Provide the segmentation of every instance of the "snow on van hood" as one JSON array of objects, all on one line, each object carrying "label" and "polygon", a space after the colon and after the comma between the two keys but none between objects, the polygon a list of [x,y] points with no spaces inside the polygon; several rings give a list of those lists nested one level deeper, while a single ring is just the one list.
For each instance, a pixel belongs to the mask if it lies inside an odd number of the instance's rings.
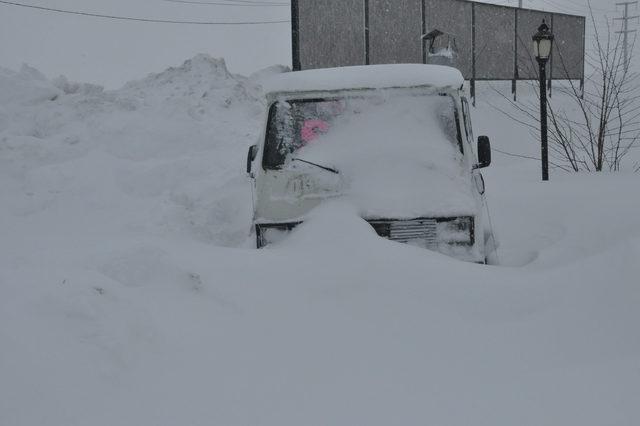
[{"label": "snow on van hood", "polygon": [[[447,136],[435,115],[425,111],[425,107],[434,109],[442,107],[443,98],[429,96],[391,100],[358,116],[357,120],[346,119],[336,123],[330,132],[320,137],[297,152],[297,157],[323,165],[328,165],[340,171],[344,197],[355,204],[364,218],[407,218],[475,214],[477,207],[470,176],[458,147]],[[329,174],[319,169],[316,174]]]}]

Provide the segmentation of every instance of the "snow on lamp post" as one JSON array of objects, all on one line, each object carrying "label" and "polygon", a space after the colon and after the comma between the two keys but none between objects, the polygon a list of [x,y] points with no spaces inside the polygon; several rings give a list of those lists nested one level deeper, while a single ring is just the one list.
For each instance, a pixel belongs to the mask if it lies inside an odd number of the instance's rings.
[{"label": "snow on lamp post", "polygon": [[549,181],[548,153],[547,122],[546,65],[551,54],[554,37],[544,19],[542,25],[538,28],[538,32],[533,37],[534,54],[539,65],[540,92],[541,142],[542,166],[542,181]]}]

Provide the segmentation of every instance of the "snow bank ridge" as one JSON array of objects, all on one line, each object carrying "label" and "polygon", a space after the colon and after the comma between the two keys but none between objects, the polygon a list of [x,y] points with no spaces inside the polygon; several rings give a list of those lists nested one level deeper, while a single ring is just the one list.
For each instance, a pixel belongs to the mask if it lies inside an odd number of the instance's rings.
[{"label": "snow bank ridge", "polygon": [[214,58],[204,54],[200,54],[188,60],[178,67],[172,67],[160,73],[152,74],[141,80],[129,82],[120,90],[132,93],[145,98],[155,98],[159,100],[166,100],[184,98],[189,98],[194,100],[203,99],[212,99],[219,102],[224,106],[228,106],[234,103],[245,101],[256,101],[262,97],[259,87],[246,77],[229,73],[224,58]]},{"label": "snow bank ridge", "polygon": [[[246,237],[249,219],[238,212],[250,212],[250,198],[242,166],[247,146],[255,142],[258,121],[263,113],[261,89],[254,79],[229,73],[224,60],[198,54],[181,65],[127,84],[118,90],[106,91],[100,86],[71,82],[62,76],[50,81],[40,72],[26,65],[18,72],[0,69],[0,166],[9,176],[4,180],[14,191],[4,213],[37,215],[52,224],[57,220],[47,216],[52,209],[61,209],[74,216],[73,206],[86,215],[87,223],[100,222],[113,230],[144,229],[155,235],[177,234],[220,245],[236,245]],[[112,212],[106,224],[101,217],[104,212],[86,206],[89,202]],[[124,211],[134,198],[141,204],[136,209]],[[70,233],[79,233],[79,229],[70,225]]]}]

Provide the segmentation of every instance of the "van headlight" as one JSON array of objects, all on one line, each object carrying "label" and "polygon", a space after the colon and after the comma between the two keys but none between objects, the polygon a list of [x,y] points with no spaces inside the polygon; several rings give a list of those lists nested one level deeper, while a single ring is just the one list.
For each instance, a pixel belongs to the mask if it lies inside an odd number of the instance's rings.
[{"label": "van headlight", "polygon": [[437,225],[437,231],[438,241],[451,244],[463,244],[474,245],[474,217],[457,217],[459,218],[454,218],[442,220],[438,220]]}]

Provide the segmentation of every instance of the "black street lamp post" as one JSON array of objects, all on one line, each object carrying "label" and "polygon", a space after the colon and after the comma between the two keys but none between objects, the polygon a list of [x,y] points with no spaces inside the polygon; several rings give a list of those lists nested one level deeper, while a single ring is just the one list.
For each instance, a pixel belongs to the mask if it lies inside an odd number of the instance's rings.
[{"label": "black street lamp post", "polygon": [[543,19],[542,25],[538,28],[538,32],[533,36],[534,48],[534,53],[539,66],[540,90],[541,143],[542,173],[542,181],[548,181],[549,179],[547,121],[547,103],[546,70],[546,66],[551,53],[554,36]]}]

